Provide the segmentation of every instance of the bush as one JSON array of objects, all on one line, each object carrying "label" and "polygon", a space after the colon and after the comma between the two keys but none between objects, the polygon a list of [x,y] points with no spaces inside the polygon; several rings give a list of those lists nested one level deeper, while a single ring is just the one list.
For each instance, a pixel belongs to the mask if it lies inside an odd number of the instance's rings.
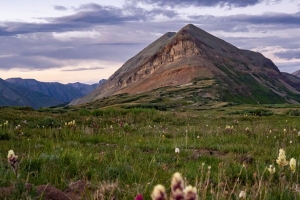
[{"label": "bush", "polygon": [[247,115],[245,114],[249,115],[262,116],[271,116],[275,113],[273,111],[265,109],[255,109],[253,110],[249,110],[237,111],[229,113],[231,115]]},{"label": "bush", "polygon": [[273,111],[272,111],[265,109],[256,109],[248,112],[250,113],[250,114],[258,116],[270,116],[274,114]]},{"label": "bush", "polygon": [[167,111],[167,107],[166,105],[156,104],[138,104],[134,105],[126,105],[121,107],[127,109],[140,108],[149,109],[153,109],[161,111]]},{"label": "bush", "polygon": [[57,121],[50,117],[46,117],[46,118],[40,120],[37,125],[41,126],[39,127],[45,127],[47,128],[52,127],[50,128],[55,127],[59,127],[60,125]]},{"label": "bush", "polygon": [[82,116],[86,116],[90,115],[91,112],[87,109],[84,108],[79,110],[79,115]]},{"label": "bush", "polygon": [[286,114],[286,115],[293,116],[300,116],[300,111],[297,109],[291,109],[287,111]]},{"label": "bush", "polygon": [[10,140],[10,135],[6,132],[1,132],[0,135],[0,140]]}]

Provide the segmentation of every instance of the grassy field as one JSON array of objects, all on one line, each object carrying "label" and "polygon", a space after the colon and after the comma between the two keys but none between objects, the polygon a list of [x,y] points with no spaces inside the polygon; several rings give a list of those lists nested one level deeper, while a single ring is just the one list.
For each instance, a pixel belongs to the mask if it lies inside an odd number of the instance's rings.
[{"label": "grassy field", "polygon": [[[69,108],[32,110],[28,108],[0,108],[0,191],[9,188],[13,190],[5,195],[0,193],[0,199],[36,199],[38,193],[34,188],[26,190],[25,183],[30,183],[36,186],[49,184],[63,191],[67,191],[71,184],[83,179],[88,185],[84,194],[84,199],[134,199],[137,194],[142,194],[145,199],[151,199],[151,194],[155,185],[160,184],[164,185],[169,196],[172,175],[176,172],[180,172],[184,178],[186,185],[191,185],[197,188],[199,199],[239,199],[239,195],[243,190],[246,194],[246,199],[300,199],[299,170],[300,150],[299,146],[300,136],[300,105],[267,105],[253,106],[241,105],[221,107],[206,110],[160,111],[152,109],[134,108],[111,108],[101,109]],[[287,162],[292,158],[296,159],[296,168],[295,173],[290,169],[290,165],[279,166],[276,162],[281,147],[285,152]],[[13,169],[7,159],[8,150],[13,150],[18,157]],[[268,169],[270,165],[274,166],[276,171],[272,174]],[[179,149],[180,153],[175,153],[175,148]]]}]

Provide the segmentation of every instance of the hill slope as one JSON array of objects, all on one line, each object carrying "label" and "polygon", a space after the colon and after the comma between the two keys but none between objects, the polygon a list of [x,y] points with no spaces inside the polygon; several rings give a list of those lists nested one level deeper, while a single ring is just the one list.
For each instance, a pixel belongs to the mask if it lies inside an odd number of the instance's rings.
[{"label": "hill slope", "polygon": [[33,79],[12,78],[6,79],[6,81],[16,86],[24,88],[38,92],[57,99],[61,101],[62,102],[68,102],[72,101],[72,100],[83,96],[84,94],[70,85],[66,85],[59,83],[53,82],[55,83],[40,82],[34,79]]},{"label": "hill slope", "polygon": [[209,93],[211,97],[223,101],[229,101],[243,103],[269,103],[300,102],[299,86],[291,81],[279,71],[272,61],[266,58],[260,53],[240,49],[206,32],[191,24],[189,24],[176,33],[167,33],[158,39],[128,61],[107,80],[108,81],[89,94],[82,98],[71,102],[71,105],[82,104],[94,101],[101,98],[124,93],[137,94],[147,92],[164,87],[175,87],[181,85],[192,84],[200,80],[212,79],[215,83],[208,88],[194,91],[195,96],[205,93]]},{"label": "hill slope", "polygon": [[62,83],[52,82],[41,82],[34,79],[33,79],[11,78],[10,79],[6,79],[7,82],[14,85],[25,89],[34,91],[56,99],[60,102],[62,103],[66,103],[70,102],[75,99],[79,98],[89,93],[105,82],[104,78],[103,80],[102,80],[98,83],[90,85],[77,82],[78,83],[60,84]]},{"label": "hill slope", "polygon": [[63,102],[56,99],[48,96],[41,93],[24,88],[20,88],[3,80],[4,79],[0,79],[0,106],[29,106],[34,108],[47,107],[60,104],[63,103]]}]

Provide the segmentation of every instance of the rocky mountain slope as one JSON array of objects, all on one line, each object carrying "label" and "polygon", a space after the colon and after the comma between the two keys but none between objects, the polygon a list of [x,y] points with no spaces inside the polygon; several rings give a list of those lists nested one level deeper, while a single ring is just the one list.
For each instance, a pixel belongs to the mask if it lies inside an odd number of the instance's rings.
[{"label": "rocky mountain slope", "polygon": [[221,101],[229,101],[241,103],[270,103],[299,102],[300,98],[299,85],[282,74],[270,59],[265,58],[262,54],[246,50],[242,50],[206,32],[191,24],[189,24],[176,33],[166,33],[135,56],[129,60],[118,70],[102,85],[92,92],[84,97],[71,102],[71,105],[82,104],[106,97],[125,93],[136,94],[148,92],[163,87],[175,87],[189,84],[191,85],[195,84],[200,80],[213,80],[213,84],[206,88],[194,91],[195,97],[201,95],[206,94],[211,98]]}]

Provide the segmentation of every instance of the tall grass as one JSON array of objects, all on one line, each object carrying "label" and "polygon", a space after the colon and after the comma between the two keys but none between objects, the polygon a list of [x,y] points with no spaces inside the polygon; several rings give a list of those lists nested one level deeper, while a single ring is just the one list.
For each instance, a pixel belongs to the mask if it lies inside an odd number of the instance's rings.
[{"label": "tall grass", "polygon": [[[295,199],[299,197],[298,183],[299,169],[293,174],[287,165],[280,169],[276,163],[280,147],[285,149],[287,159],[294,158],[299,161],[300,157],[299,138],[300,123],[298,115],[291,115],[290,108],[274,108],[270,109],[264,108],[262,113],[273,113],[265,116],[251,112],[243,113],[249,108],[241,107],[227,107],[222,110],[175,112],[164,112],[151,109],[134,108],[130,109],[124,109],[118,108],[90,110],[86,109],[68,110],[64,113],[42,112],[5,108],[0,110],[0,125],[7,120],[10,124],[0,127],[0,188],[25,183],[31,183],[35,185],[51,184],[64,191],[69,184],[78,180],[88,180],[94,187],[96,192],[104,193],[107,198],[113,196],[117,199],[133,199],[138,193],[149,199],[155,184],[163,184],[170,194],[170,183],[172,175],[178,171],[184,176],[186,184],[196,186],[200,199],[238,199],[241,191],[245,191],[248,199]],[[7,153],[12,148],[19,157],[19,167],[17,177],[7,162]],[[20,187],[16,187],[20,192],[10,198],[33,197]],[[277,170],[274,174],[270,174],[267,168],[273,164]],[[75,125],[65,125],[65,123],[75,120]],[[114,189],[105,189],[110,183]],[[179,148],[181,153],[175,153],[175,148]],[[233,128],[225,129],[226,125]]]}]

